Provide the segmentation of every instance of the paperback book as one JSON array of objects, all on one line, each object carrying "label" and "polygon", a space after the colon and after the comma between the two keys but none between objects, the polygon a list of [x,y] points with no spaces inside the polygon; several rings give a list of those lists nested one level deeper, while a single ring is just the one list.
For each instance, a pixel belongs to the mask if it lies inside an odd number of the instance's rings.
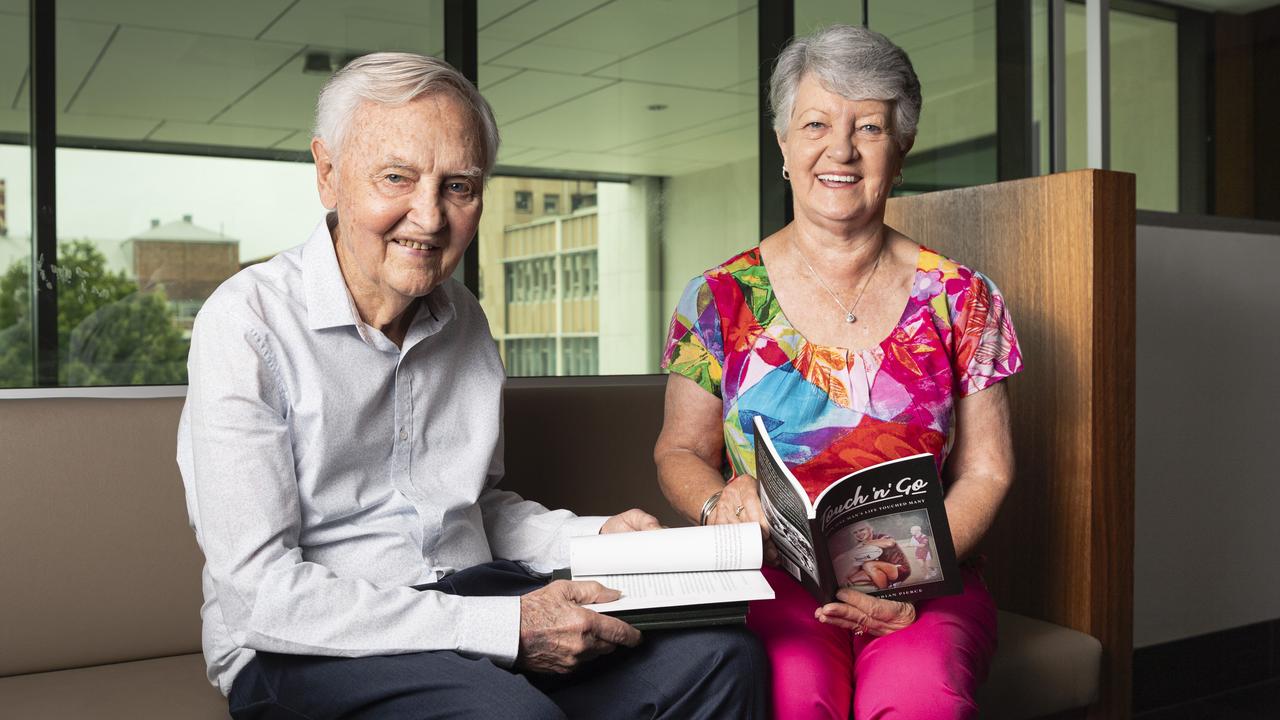
[{"label": "paperback book", "polygon": [[756,465],[761,501],[782,566],[821,603],[830,602],[840,588],[851,588],[885,599],[912,601],[961,593],[961,580],[943,500],[943,493],[933,456],[926,453],[885,462],[848,474],[828,486],[813,500],[782,460],[761,416],[754,417]]},{"label": "paperback book", "polygon": [[596,581],[623,594],[618,601],[585,605],[589,609],[618,617],[643,630],[744,622],[749,601],[774,598],[774,594],[760,570],[763,554],[760,527],[754,523],[737,524],[678,528],[577,537],[570,539],[570,567],[552,574],[556,578]]}]

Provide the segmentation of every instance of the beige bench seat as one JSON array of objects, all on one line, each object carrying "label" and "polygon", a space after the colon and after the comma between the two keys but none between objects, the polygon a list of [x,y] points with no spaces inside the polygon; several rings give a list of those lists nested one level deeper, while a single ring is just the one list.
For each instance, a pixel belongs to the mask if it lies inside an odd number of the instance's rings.
[{"label": "beige bench seat", "polygon": [[7,717],[29,720],[65,720],[73,718],[92,718],[96,720],[145,720],[149,719],[228,720],[226,700],[207,680],[203,655],[196,653],[184,655],[0,678],[0,705]]},{"label": "beige bench seat", "polygon": [[[61,720],[65,718],[93,718],[103,720],[133,720],[141,718],[181,718],[193,720],[227,719],[226,701],[205,679],[203,658],[199,653],[186,655],[0,678],[0,707],[26,720]],[[999,647],[988,682],[978,694],[984,718],[1031,718],[1090,704],[1097,697],[1102,645],[1086,634],[1001,610],[999,620]]]}]

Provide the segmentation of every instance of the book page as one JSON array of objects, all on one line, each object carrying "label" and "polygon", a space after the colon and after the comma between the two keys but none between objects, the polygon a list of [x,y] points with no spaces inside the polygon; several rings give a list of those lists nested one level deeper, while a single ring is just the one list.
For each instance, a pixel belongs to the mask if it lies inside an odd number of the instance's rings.
[{"label": "book page", "polygon": [[677,528],[576,537],[570,540],[570,569],[575,580],[584,575],[615,575],[640,573],[759,569],[762,563],[763,551],[760,526],[754,523]]},{"label": "book page", "polygon": [[622,599],[613,602],[584,605],[589,609],[600,612],[613,612],[627,610],[768,599],[772,599],[775,595],[760,570],[740,570],[736,571],[660,573],[575,577],[576,580],[595,580],[605,586],[622,591]]}]

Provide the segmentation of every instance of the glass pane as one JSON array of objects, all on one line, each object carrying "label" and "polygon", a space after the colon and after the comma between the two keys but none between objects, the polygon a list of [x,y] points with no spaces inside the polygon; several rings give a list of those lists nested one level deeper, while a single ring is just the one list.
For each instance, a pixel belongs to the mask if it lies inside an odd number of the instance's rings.
[{"label": "glass pane", "polygon": [[0,387],[31,387],[34,383],[30,310],[31,222],[29,123],[29,32],[26,2],[7,2],[0,5]]},{"label": "glass pane", "polygon": [[794,27],[797,35],[805,35],[832,24],[862,25],[862,3],[848,0],[796,0],[794,7]]},{"label": "glass pane", "polygon": [[758,241],[756,15],[754,3],[732,0],[657,4],[648,0],[527,2],[484,0],[478,3],[480,88],[495,109],[503,139],[498,176],[489,183],[480,233],[482,300],[511,375],[656,373],[667,321],[687,280]]},{"label": "glass pane", "polygon": [[1033,157],[1032,170],[1033,174],[1049,174],[1052,170],[1050,123],[1051,106],[1050,63],[1049,51],[1050,47],[1049,0],[1032,0],[1031,33],[1032,103],[1033,137]]},{"label": "glass pane", "polygon": [[300,2],[247,0],[100,3],[89,0],[63,0],[58,3],[58,215],[60,278],[60,382],[69,385],[184,383],[189,332],[196,312],[217,285],[245,266],[303,242],[322,214],[308,151],[317,92],[333,70],[359,54],[391,48],[440,55],[443,45],[442,2],[409,0]]},{"label": "glass pane", "polygon": [[1111,169],[1136,173],[1136,204],[1139,209],[1177,212],[1179,195],[1178,90],[1177,22],[1112,10],[1110,14]]},{"label": "glass pane", "polygon": [[884,34],[908,53],[922,85],[923,104],[916,142],[904,165],[902,191],[922,191],[995,182],[997,174],[996,156],[995,27],[995,4],[985,0],[924,0],[908,3],[885,0],[871,0],[868,10],[869,28]]},{"label": "glass pane", "polygon": [[[1176,212],[1178,204],[1178,172],[1177,27],[1174,21],[1112,10],[1110,14],[1110,97],[1111,169],[1136,173],[1137,208]],[[1067,140],[1068,168],[1075,169],[1087,167],[1085,23],[1084,7],[1067,3],[1066,14],[1068,135]]]}]

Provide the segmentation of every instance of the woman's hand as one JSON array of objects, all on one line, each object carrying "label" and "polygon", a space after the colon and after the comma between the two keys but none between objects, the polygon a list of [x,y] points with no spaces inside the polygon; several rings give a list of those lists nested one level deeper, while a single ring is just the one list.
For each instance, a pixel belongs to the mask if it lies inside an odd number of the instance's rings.
[{"label": "woman's hand", "polygon": [[916,620],[916,610],[913,604],[877,598],[849,588],[837,591],[838,602],[828,603],[815,610],[815,618],[821,622],[831,624],[848,629],[859,635],[865,633],[874,637],[887,635],[910,626]]},{"label": "woman's hand", "polygon": [[737,475],[722,490],[719,500],[707,518],[707,524],[729,524],[749,522],[756,522],[761,528],[765,562],[771,565],[777,565],[777,552],[771,540],[771,530],[763,511],[759,495],[758,481],[750,475]]}]

